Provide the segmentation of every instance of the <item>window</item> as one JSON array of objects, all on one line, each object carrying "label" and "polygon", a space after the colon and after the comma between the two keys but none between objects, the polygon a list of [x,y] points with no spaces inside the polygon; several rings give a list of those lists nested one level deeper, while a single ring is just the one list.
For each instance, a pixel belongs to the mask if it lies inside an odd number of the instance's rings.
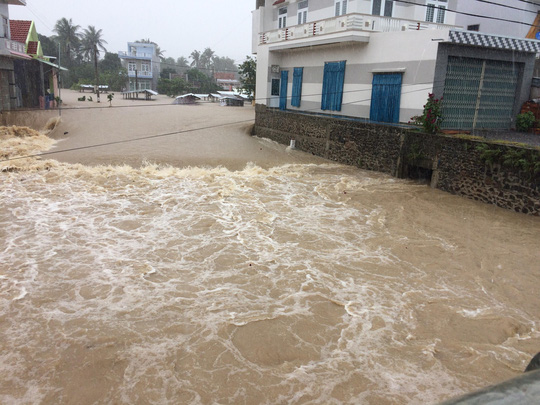
[{"label": "window", "polygon": [[471,25],[467,26],[467,30],[470,31],[478,31],[476,32],[480,31],[480,25],[478,24],[474,24],[476,25]]},{"label": "window", "polygon": [[347,6],[348,0],[336,0],[335,3],[335,16],[339,16],[342,15],[347,14]]},{"label": "window", "polygon": [[298,24],[306,24],[307,20],[308,6],[308,1],[306,0],[298,3]]},{"label": "window", "polygon": [[280,92],[279,93],[280,87],[280,79],[272,79],[271,84],[271,95],[274,96],[279,96]]},{"label": "window", "polygon": [[2,23],[3,31],[2,35],[0,35],[2,37],[8,38],[10,37],[9,24],[8,20],[6,17],[2,15]]},{"label": "window", "polygon": [[329,62],[325,63],[324,70],[322,94],[321,106],[321,110],[341,111],[343,91],[345,68],[346,61],[341,61],[339,62]]},{"label": "window", "polygon": [[392,17],[393,11],[393,0],[372,0],[372,15],[378,15],[383,16]]},{"label": "window", "polygon": [[447,5],[447,0],[427,0],[426,6],[426,22],[434,22],[442,24],[445,22],[445,18]]},{"label": "window", "polygon": [[150,64],[146,63],[142,63],[141,66],[141,68],[142,74],[149,75],[151,74],[151,69]]},{"label": "window", "polygon": [[285,6],[284,8],[280,8],[278,12],[278,27],[279,29],[284,28],[286,27],[286,23],[287,9]]},{"label": "window", "polygon": [[128,71],[131,72],[135,72],[137,70],[136,67],[136,63],[130,62],[128,64]]},{"label": "window", "polygon": [[296,107],[300,107],[301,98],[301,94],[303,75],[303,67],[295,67],[293,73],[293,85],[292,92],[291,105]]}]

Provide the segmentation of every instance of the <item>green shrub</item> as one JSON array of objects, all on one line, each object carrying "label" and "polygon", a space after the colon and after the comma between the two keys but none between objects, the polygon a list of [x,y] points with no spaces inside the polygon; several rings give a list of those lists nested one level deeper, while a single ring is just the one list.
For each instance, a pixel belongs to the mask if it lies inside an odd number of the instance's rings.
[{"label": "green shrub", "polygon": [[532,128],[533,128],[536,122],[536,119],[534,115],[531,111],[527,111],[529,112],[522,113],[517,115],[516,120],[516,129],[520,132],[527,132]]}]

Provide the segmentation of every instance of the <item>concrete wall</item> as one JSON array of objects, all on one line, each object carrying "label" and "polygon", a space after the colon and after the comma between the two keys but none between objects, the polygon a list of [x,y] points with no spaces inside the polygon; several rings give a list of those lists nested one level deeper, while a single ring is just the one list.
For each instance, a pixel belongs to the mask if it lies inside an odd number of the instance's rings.
[{"label": "concrete wall", "polygon": [[354,120],[335,117],[334,118],[276,110],[262,105],[256,105],[255,135],[268,138],[288,145],[292,139],[296,141],[296,148],[341,163],[365,169],[378,171],[398,177],[414,176],[419,173],[428,176],[432,187],[469,198],[527,214],[540,215],[540,173],[535,174],[531,171],[522,171],[502,165],[500,161],[486,162],[479,149],[484,146],[498,150],[499,156],[509,153],[523,153],[531,160],[536,159],[540,163],[540,150],[506,145],[486,144],[482,141],[445,135],[430,135],[412,131],[403,127],[364,123]]}]

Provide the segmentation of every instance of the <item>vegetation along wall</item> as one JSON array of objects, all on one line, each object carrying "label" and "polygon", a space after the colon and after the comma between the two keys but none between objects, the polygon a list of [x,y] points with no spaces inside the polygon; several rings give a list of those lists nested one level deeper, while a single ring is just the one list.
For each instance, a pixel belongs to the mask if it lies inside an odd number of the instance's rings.
[{"label": "vegetation along wall", "polygon": [[297,149],[341,163],[386,173],[396,177],[424,179],[434,187],[451,193],[527,214],[540,215],[540,150],[522,145],[490,143],[478,137],[423,133],[399,126],[382,125],[343,118],[303,114],[269,108],[263,105],[257,105],[254,135],[267,138],[288,145],[293,139]]}]

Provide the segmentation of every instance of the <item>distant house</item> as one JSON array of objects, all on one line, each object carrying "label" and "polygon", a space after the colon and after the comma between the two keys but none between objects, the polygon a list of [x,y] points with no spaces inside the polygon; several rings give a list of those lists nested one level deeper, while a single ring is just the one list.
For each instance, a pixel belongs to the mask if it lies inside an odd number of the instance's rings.
[{"label": "distant house", "polygon": [[227,96],[222,96],[220,99],[220,105],[223,106],[244,106],[244,99],[240,97],[233,95],[225,95]]},{"label": "distant house", "polygon": [[160,60],[156,53],[156,45],[150,43],[128,42],[128,52],[119,51],[118,55],[121,60],[123,65],[128,70],[128,76],[127,91],[143,90],[147,89],[157,91],[157,86],[160,73]]},{"label": "distant house", "polygon": [[199,96],[192,93],[189,93],[176,97],[174,102],[172,103],[175,104],[195,104],[198,100],[202,99]]},{"label": "distant house", "polygon": [[237,78],[235,72],[217,72],[213,75],[217,83],[223,90],[232,91],[240,86],[240,82]]},{"label": "distant house", "polygon": [[29,60],[33,58],[26,54],[25,43],[16,41],[12,39],[9,27],[9,5],[17,5],[26,6],[26,0],[5,0],[0,3],[0,15],[2,24],[0,26],[0,111],[7,111],[18,107],[18,91],[15,82],[14,60]]},{"label": "distant house", "polygon": [[[457,129],[512,128],[522,105],[529,97],[536,54],[540,53],[540,41],[525,39],[531,29],[537,34],[538,27],[531,28],[540,9],[540,2],[509,0],[501,6],[468,0],[413,0],[409,1],[377,0],[258,0],[253,15],[253,53],[257,53],[257,73],[256,94],[260,104],[293,112],[306,112],[358,118],[390,123],[406,122],[422,112],[428,93],[434,93],[436,98],[443,98],[444,127]],[[475,13],[481,16],[497,16],[499,20],[475,17]],[[524,11],[510,9],[506,5],[512,5]],[[517,22],[504,22],[510,18]]]}]

